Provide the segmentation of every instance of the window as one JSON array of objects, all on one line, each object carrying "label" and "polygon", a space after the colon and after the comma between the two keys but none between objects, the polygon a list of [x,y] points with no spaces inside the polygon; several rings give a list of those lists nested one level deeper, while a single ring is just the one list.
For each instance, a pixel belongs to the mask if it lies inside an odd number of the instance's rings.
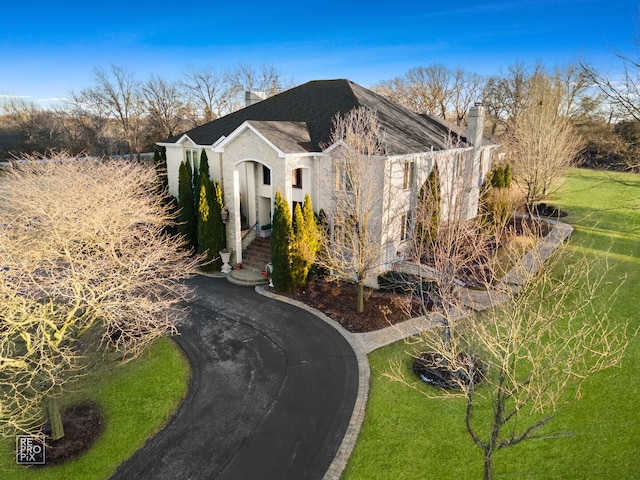
[{"label": "window", "polygon": [[347,166],[344,162],[336,163],[335,190],[342,191],[353,192],[353,184]]},{"label": "window", "polygon": [[342,225],[340,224],[336,224],[333,228],[333,238],[336,243],[340,243],[344,242],[344,230]]},{"label": "window", "polygon": [[292,172],[292,187],[295,188],[302,188],[302,169],[298,168],[299,169],[294,169]]},{"label": "window", "polygon": [[271,185],[271,172],[270,168],[265,165],[262,165],[262,167],[263,185]]},{"label": "window", "polygon": [[405,241],[408,237],[408,218],[409,218],[408,214],[404,214],[401,216],[400,235],[400,241]]},{"label": "window", "polygon": [[196,168],[198,165],[198,149],[196,148],[187,148],[184,152],[185,159],[187,163],[191,164],[191,168]]},{"label": "window", "polygon": [[359,224],[357,218],[353,215],[348,215],[336,219],[333,225],[333,238],[336,243],[341,244],[351,244],[355,241],[359,234]]},{"label": "window", "polygon": [[453,160],[454,158],[453,167],[453,178],[464,176],[464,172],[466,156],[464,152],[459,152],[454,155]]},{"label": "window", "polygon": [[414,171],[414,161],[405,161],[404,165],[403,184],[403,189],[408,189],[412,188],[413,183]]}]

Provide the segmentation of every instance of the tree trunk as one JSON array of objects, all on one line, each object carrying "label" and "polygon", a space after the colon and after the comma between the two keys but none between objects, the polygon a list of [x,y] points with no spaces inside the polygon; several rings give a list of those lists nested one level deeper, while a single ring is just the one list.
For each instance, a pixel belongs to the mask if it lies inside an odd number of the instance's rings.
[{"label": "tree trunk", "polygon": [[493,451],[491,450],[486,450],[484,453],[484,480],[492,480],[493,476],[492,465],[492,457]]},{"label": "tree trunk", "polygon": [[357,282],[357,312],[361,314],[364,310],[364,282],[365,281],[361,280]]},{"label": "tree trunk", "polygon": [[46,417],[49,422],[51,430],[51,440],[54,441],[64,437],[64,430],[60,408],[56,399],[53,394],[49,394],[46,399]]}]

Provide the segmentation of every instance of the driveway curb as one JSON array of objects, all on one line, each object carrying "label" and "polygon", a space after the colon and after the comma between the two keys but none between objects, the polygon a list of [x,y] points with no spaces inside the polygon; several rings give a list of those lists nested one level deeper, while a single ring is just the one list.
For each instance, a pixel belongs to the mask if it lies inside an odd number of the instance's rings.
[{"label": "driveway curb", "polygon": [[322,480],[339,480],[355,445],[362,423],[364,419],[369,389],[370,369],[366,350],[358,337],[345,329],[337,322],[318,310],[303,303],[268,291],[264,286],[256,286],[255,291],[264,296],[304,309],[330,325],[342,335],[354,351],[357,361],[359,372],[358,391],[350,421],[340,446],[330,466],[324,476]]}]

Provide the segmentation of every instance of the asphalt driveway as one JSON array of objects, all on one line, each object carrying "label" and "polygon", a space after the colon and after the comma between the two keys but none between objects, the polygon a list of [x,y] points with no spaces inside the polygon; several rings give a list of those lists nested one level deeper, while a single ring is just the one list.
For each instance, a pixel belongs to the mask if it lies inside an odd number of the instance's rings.
[{"label": "asphalt driveway", "polygon": [[307,311],[260,295],[251,288],[232,285],[224,280],[199,276],[192,281],[197,288],[197,298],[193,304],[189,322],[181,328],[177,340],[191,362],[192,378],[187,398],[169,424],[117,470],[114,479],[218,479],[222,480],[321,479],[335,456],[350,420],[358,389],[358,368],[356,356],[346,340],[333,328]]}]

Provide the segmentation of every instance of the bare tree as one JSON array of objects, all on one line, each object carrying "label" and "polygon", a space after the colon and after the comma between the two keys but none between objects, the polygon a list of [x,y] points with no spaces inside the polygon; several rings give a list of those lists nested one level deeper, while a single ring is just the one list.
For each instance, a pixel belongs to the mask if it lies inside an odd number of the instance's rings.
[{"label": "bare tree", "polygon": [[[165,235],[165,227],[173,221],[165,203],[157,193],[155,172],[152,167],[120,162],[61,160],[17,165],[0,180],[0,295],[3,300],[0,305],[0,426],[5,431],[28,431],[43,422],[41,406],[44,399],[54,400],[64,391],[68,381],[82,373],[85,337],[91,332],[102,338],[102,347],[118,350],[125,360],[135,358],[156,338],[176,332],[176,325],[185,316],[184,301],[190,293],[182,281],[194,273],[196,264],[181,247],[183,240]],[[53,405],[47,414],[51,421],[60,414]],[[64,434],[52,421],[54,439]]]},{"label": "bare tree", "polygon": [[451,91],[450,107],[453,119],[458,126],[466,124],[467,116],[469,110],[474,104],[482,99],[482,91],[486,82],[485,78],[475,73],[465,71],[461,68],[457,68],[454,74],[453,84]]},{"label": "bare tree", "polygon": [[115,120],[112,119],[106,106],[95,104],[92,109],[82,102],[80,95],[71,94],[71,99],[68,103],[73,130],[76,131],[86,147],[87,153],[99,157],[116,155],[122,153],[126,148],[126,144],[123,140],[118,128],[115,128]]},{"label": "bare tree", "polygon": [[530,78],[538,71],[539,66],[532,72],[520,61],[508,67],[507,74],[503,76],[493,76],[487,82],[483,96],[483,103],[486,107],[492,124],[492,137],[515,126],[527,100]]},{"label": "bare tree", "polygon": [[390,80],[382,81],[372,87],[373,91],[392,101],[405,107],[412,111],[420,113],[420,109],[417,100],[413,95],[411,87],[404,77],[396,77]]},{"label": "bare tree", "polygon": [[[631,340],[626,323],[608,319],[607,301],[599,298],[602,286],[602,277],[594,278],[594,266],[585,260],[568,259],[565,251],[543,264],[548,254],[546,247],[538,246],[530,251],[501,282],[485,282],[487,309],[480,314],[462,317],[459,310],[437,310],[436,318],[446,317],[408,343],[408,353],[421,365],[446,377],[450,390],[433,389],[412,378],[400,364],[393,364],[386,376],[392,380],[403,383],[431,398],[463,397],[465,401],[464,412],[460,412],[472,441],[483,451],[484,479],[493,479],[495,453],[529,439],[543,439],[557,437],[567,433],[552,431],[549,425],[558,406],[569,399],[569,391],[579,396],[581,383],[590,376],[619,362]],[[431,382],[438,376],[424,373]],[[563,262],[562,268],[557,268],[559,260]]]},{"label": "bare tree", "polygon": [[170,137],[177,133],[179,128],[188,127],[185,123],[186,106],[179,85],[175,82],[167,81],[156,75],[152,75],[142,86],[142,94],[144,98],[148,115],[148,122],[152,129],[152,137],[156,138],[165,139]]},{"label": "bare tree", "polygon": [[589,114],[595,107],[590,103],[594,101],[598,103],[601,101],[594,93],[592,89],[592,82],[587,73],[582,66],[576,63],[572,63],[563,67],[556,67],[553,75],[557,86],[563,93],[559,113],[560,115],[572,118],[579,118]]},{"label": "bare tree", "polygon": [[447,119],[447,105],[451,94],[452,86],[452,72],[445,66],[436,64],[426,67],[418,67],[410,70],[407,74],[407,82],[411,85],[413,94],[420,107],[416,112],[421,113],[436,115],[444,119]]},{"label": "bare tree", "polygon": [[[581,64],[584,71],[587,76],[606,98],[611,111],[616,113],[612,116],[616,116],[618,120],[623,120],[630,117],[636,122],[640,122],[640,103],[639,99],[640,91],[640,61],[625,55],[617,54],[623,65],[623,71],[621,75],[615,76],[608,76],[599,72],[594,68],[585,64]],[[631,155],[625,154],[623,161],[627,169],[633,171],[640,169],[640,161],[632,153]]]},{"label": "bare tree", "polygon": [[240,64],[237,68],[229,72],[228,77],[228,81],[232,89],[237,93],[243,93],[246,91],[258,91],[263,92],[268,96],[272,96],[284,90],[284,85],[280,74],[273,65],[262,64],[258,68],[245,64]]},{"label": "bare tree", "polygon": [[109,71],[98,69],[94,70],[95,86],[86,88],[79,93],[71,92],[71,101],[78,112],[82,112],[86,115],[101,118],[113,119],[119,128],[120,138],[128,145],[128,154],[139,154],[141,150],[144,106],[141,95],[139,82],[134,78],[133,74],[121,67],[112,65]]},{"label": "bare tree", "polygon": [[427,67],[417,67],[409,70],[404,77],[397,77],[389,81],[383,82],[373,88],[376,92],[404,106],[417,113],[435,115],[446,118],[452,92],[454,73],[443,65],[434,64]]},{"label": "bare tree", "polygon": [[352,280],[355,284],[357,291],[357,311],[362,312],[364,308],[364,285],[366,280],[381,263],[380,253],[382,221],[384,209],[383,200],[383,176],[384,160],[380,157],[384,154],[380,139],[379,125],[376,113],[365,107],[361,107],[335,118],[330,143],[335,147],[332,156],[335,160],[334,177],[330,185],[325,185],[330,206],[326,213],[332,225],[330,231],[325,232],[318,262],[335,278]]},{"label": "bare tree", "polygon": [[587,64],[580,64],[583,70],[587,76],[607,98],[611,103],[625,112],[636,121],[640,121],[640,77],[640,62],[622,54],[617,54],[618,58],[623,62],[623,72],[620,78],[608,77]]},{"label": "bare tree", "polygon": [[16,140],[12,154],[24,153],[44,153],[50,150],[66,149],[70,147],[69,132],[67,128],[67,121],[68,113],[60,109],[52,109],[44,108],[37,104],[20,99],[11,98],[3,102],[2,107],[4,114],[4,123],[9,130],[15,131]]},{"label": "bare tree", "polygon": [[539,72],[529,80],[529,85],[525,100],[518,113],[518,121],[513,123],[504,140],[504,146],[513,169],[513,178],[525,193],[527,206],[531,207],[535,202],[544,198],[556,189],[564,171],[577,163],[577,155],[584,144],[575,130],[570,118],[561,114],[563,95],[563,89],[554,84],[553,79]]},{"label": "bare tree", "polygon": [[453,70],[443,65],[434,64],[426,67],[417,67],[409,70],[405,76],[381,82],[372,89],[391,100],[415,112],[423,114],[436,115],[444,119],[451,119],[461,126],[465,122],[468,109],[475,102],[481,99],[482,91],[485,81],[481,76],[468,72],[461,68]]},{"label": "bare tree", "polygon": [[209,68],[197,70],[193,69],[184,73],[184,77],[181,83],[186,92],[186,95],[190,103],[194,106],[196,110],[201,112],[202,121],[206,123],[231,112],[238,108],[233,92],[227,81],[226,74]]}]

